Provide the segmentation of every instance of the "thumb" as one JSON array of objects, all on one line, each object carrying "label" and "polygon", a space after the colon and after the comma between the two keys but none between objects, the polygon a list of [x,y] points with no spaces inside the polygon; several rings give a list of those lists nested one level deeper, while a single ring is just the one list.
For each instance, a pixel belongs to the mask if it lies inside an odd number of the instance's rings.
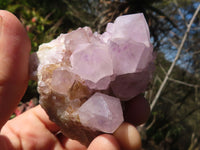
[{"label": "thumb", "polygon": [[30,41],[25,30],[19,20],[12,14],[6,11],[2,10],[0,10],[0,129],[10,116],[25,92],[28,81],[28,69],[29,53],[31,48],[30,43]]}]

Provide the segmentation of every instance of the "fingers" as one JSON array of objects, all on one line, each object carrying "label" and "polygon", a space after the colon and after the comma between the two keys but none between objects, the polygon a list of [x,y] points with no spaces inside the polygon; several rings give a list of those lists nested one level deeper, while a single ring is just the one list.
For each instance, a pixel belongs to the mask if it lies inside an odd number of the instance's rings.
[{"label": "fingers", "polygon": [[81,144],[79,144],[81,143],[75,140],[69,139],[66,140],[66,137],[64,137],[65,141],[61,141],[62,144],[65,149],[70,150],[87,150],[86,146],[85,146]]},{"label": "fingers", "polygon": [[121,146],[123,150],[137,150],[141,149],[141,139],[139,134],[136,128],[132,125],[127,123],[123,123],[113,134],[116,138]]},{"label": "fingers", "polygon": [[[139,134],[136,128],[132,125],[128,123],[124,123],[112,134],[114,135],[104,134],[99,136],[94,139],[89,146],[87,150],[129,150],[140,150],[141,148],[141,139]],[[61,133],[61,135],[59,138],[63,146],[67,149],[86,150],[86,147],[82,145],[78,142],[74,140],[68,139],[66,139]]]},{"label": "fingers", "polygon": [[[36,107],[29,110],[24,113],[13,119],[8,121],[3,127],[1,131],[2,136],[7,137],[9,140],[12,146],[16,149],[25,149],[29,150],[36,149],[54,149],[58,148],[59,149],[63,149],[62,145],[61,144],[53,133],[59,132],[59,128],[53,123],[49,120],[47,115],[43,109],[39,106],[36,106]],[[0,138],[0,142],[2,140],[1,136]]]},{"label": "fingers", "polygon": [[[48,141],[51,141],[52,145],[60,148],[63,147],[69,149],[86,150],[86,147],[82,145],[78,142],[74,140],[68,139],[62,135],[56,137],[51,133],[55,133],[59,131],[59,127],[57,127],[54,123],[50,121],[47,115],[44,110],[39,106],[35,106],[37,107],[33,108],[19,116],[7,122],[5,126],[2,129],[2,134],[8,136],[15,148],[24,147],[26,148],[35,146],[33,141],[39,140],[38,147],[45,148],[49,146]],[[102,150],[106,149],[113,150],[120,150],[120,148],[123,150],[137,150],[141,148],[141,143],[140,136],[135,127],[127,123],[123,123],[114,133],[114,136],[106,134],[101,135],[95,138],[89,146],[87,150]],[[21,140],[24,143],[20,143]],[[36,131],[33,130],[38,130]]]},{"label": "fingers", "polygon": [[137,126],[147,121],[148,118],[150,113],[150,107],[147,101],[143,96],[140,95],[131,100],[127,101],[125,105],[125,111],[126,109],[125,113],[124,111],[125,121],[130,123],[134,125],[135,126]]},{"label": "fingers", "polygon": [[6,11],[0,10],[0,129],[2,126],[7,120],[20,100],[24,93],[28,82],[28,64],[30,48],[30,42],[25,30],[17,18],[12,14]]},{"label": "fingers", "polygon": [[115,137],[111,135],[107,134],[102,134],[104,135],[101,135],[95,138],[90,145],[89,144],[88,150],[95,150],[93,149],[98,150],[120,150],[120,147]]},{"label": "fingers", "polygon": [[41,123],[45,125],[45,126],[50,132],[55,133],[59,131],[60,129],[56,124],[51,121],[50,121],[48,116],[44,110],[45,109],[42,109],[40,105],[37,106],[33,108],[29,110],[31,111],[28,113],[31,113],[38,118]]},{"label": "fingers", "polygon": [[85,149],[90,150],[120,150],[120,146],[119,146],[118,142],[114,136],[107,134],[103,134],[95,138],[90,144],[88,148],[80,143],[81,142],[75,141],[77,140],[67,139],[61,132],[57,137],[62,145],[64,145],[62,146],[68,150],[87,150]]}]

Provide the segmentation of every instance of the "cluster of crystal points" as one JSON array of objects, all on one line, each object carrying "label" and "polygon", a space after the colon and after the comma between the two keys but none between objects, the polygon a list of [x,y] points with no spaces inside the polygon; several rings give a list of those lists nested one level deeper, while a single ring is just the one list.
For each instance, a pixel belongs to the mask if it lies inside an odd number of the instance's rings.
[{"label": "cluster of crystal points", "polygon": [[[40,94],[40,103],[50,116],[52,120],[58,123],[61,127],[66,126],[71,129],[78,122],[83,126],[92,130],[93,131],[99,131],[109,133],[113,133],[123,121],[123,113],[120,101],[126,101],[131,99],[145,90],[149,81],[151,74],[153,57],[152,52],[153,49],[150,40],[149,30],[143,14],[139,13],[140,14],[127,15],[118,17],[114,22],[107,25],[106,30],[103,34],[93,33],[89,27],[79,28],[78,29],[66,34],[62,34],[57,38],[51,42],[40,45],[39,51],[31,56],[31,75],[38,77],[38,90]],[[73,137],[71,134],[66,133],[71,131],[65,129],[65,135]],[[69,121],[77,122],[74,124]]]}]

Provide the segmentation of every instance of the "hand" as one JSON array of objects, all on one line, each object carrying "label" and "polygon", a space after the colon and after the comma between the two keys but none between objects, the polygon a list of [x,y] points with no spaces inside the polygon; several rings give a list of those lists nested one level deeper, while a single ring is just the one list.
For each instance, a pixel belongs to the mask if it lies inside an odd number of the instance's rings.
[{"label": "hand", "polygon": [[[49,120],[47,115],[41,107],[37,106],[27,111],[21,115],[11,120],[7,121],[22,97],[26,89],[28,81],[28,68],[29,54],[31,47],[30,41],[24,28],[17,18],[12,14],[6,11],[0,10],[0,127],[1,131],[0,138],[0,148],[3,150],[15,150],[19,149],[24,150],[60,150],[84,150],[87,148],[78,142],[67,138],[60,134],[58,134],[59,128],[58,126]],[[141,142],[139,134],[134,126],[124,122],[117,131],[113,135],[105,134],[99,136],[94,139],[89,146],[87,150],[119,150],[120,147],[127,150],[130,149],[140,149],[141,145]],[[131,102],[132,107],[137,111],[137,117],[132,115],[127,117],[127,120],[131,123],[136,125],[146,121],[149,113],[149,107],[144,99],[138,96],[136,101]]]}]

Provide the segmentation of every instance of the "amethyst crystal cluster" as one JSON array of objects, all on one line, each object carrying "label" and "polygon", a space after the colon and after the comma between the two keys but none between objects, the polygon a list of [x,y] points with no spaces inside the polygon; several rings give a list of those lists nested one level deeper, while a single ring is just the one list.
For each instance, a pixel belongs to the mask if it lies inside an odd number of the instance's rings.
[{"label": "amethyst crystal cluster", "polygon": [[55,122],[60,126],[63,133],[70,138],[78,140],[83,144],[88,145],[92,139],[103,132],[108,133],[113,133],[120,125],[124,120],[121,102],[130,100],[145,90],[149,81],[152,72],[153,50],[150,40],[149,30],[143,14],[139,14],[119,16],[114,22],[107,25],[106,30],[103,34],[93,33],[89,27],[79,28],[67,34],[62,34],[57,38],[51,42],[40,45],[38,52],[31,55],[31,76],[38,79],[38,90],[40,94],[40,104],[45,109],[51,120]]}]

